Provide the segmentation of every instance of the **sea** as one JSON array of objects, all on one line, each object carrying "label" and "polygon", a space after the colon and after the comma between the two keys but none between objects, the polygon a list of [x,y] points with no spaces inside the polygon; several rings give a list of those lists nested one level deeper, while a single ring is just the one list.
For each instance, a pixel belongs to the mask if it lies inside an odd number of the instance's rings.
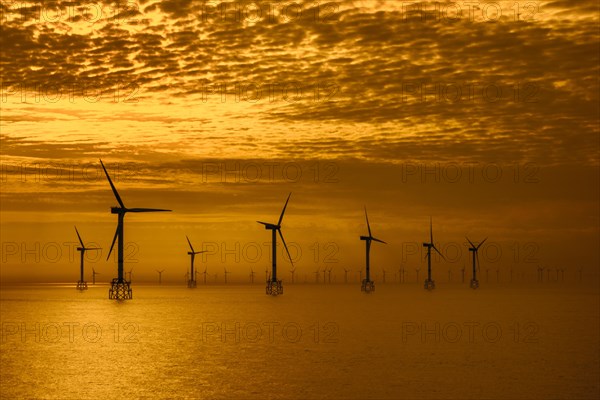
[{"label": "sea", "polygon": [[266,296],[264,284],[199,285],[194,290],[183,286],[133,285],[132,301],[109,301],[107,284],[90,285],[88,290],[77,291],[74,283],[1,287],[0,296],[2,335],[0,347],[0,398],[12,399],[380,399],[600,399],[600,299],[597,284],[567,285],[559,284],[483,285],[474,291],[465,284],[439,284],[434,291],[426,291],[421,284],[377,284],[374,293],[362,293],[359,284],[284,284],[284,295]]}]

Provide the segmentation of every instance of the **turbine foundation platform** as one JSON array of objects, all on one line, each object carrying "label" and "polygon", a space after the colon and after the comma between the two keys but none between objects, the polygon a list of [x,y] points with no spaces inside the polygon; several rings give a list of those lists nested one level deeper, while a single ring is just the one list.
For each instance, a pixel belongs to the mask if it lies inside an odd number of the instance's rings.
[{"label": "turbine foundation platform", "polygon": [[473,289],[477,289],[479,286],[479,281],[476,279],[472,279],[470,282],[470,287]]},{"label": "turbine foundation platform", "polygon": [[86,290],[88,289],[87,284],[87,282],[83,281],[78,281],[77,283],[77,287],[75,287],[79,290]]},{"label": "turbine foundation platform", "polygon": [[132,290],[130,286],[130,282],[124,281],[119,282],[117,278],[112,279],[111,287],[109,290],[109,299],[124,300],[132,299]]},{"label": "turbine foundation platform", "polygon": [[188,288],[196,288],[197,285],[195,280],[188,280],[187,285]]},{"label": "turbine foundation platform", "polygon": [[426,279],[424,284],[424,288],[427,290],[431,290],[435,289],[435,282],[434,280]]},{"label": "turbine foundation platform", "polygon": [[266,294],[269,295],[276,296],[282,294],[283,294],[283,289],[282,282],[283,281],[279,280],[275,282],[271,281],[267,281],[266,290]]},{"label": "turbine foundation platform", "polygon": [[361,287],[361,291],[368,293],[375,291],[375,286],[373,281],[367,281],[365,278],[362,282]]}]

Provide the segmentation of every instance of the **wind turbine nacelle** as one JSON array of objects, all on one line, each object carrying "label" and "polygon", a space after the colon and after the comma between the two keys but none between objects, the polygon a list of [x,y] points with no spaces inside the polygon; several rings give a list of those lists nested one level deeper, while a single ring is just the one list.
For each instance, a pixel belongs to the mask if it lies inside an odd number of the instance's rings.
[{"label": "wind turbine nacelle", "polygon": [[81,247],[79,247],[75,250],[79,251],[83,251],[85,249]]},{"label": "wind turbine nacelle", "polygon": [[265,229],[268,230],[276,230],[280,229],[280,226],[271,224],[265,224]]},{"label": "wind turbine nacelle", "polygon": [[111,213],[114,214],[120,214],[124,212],[125,211],[121,208],[119,207],[111,207]]},{"label": "wind turbine nacelle", "polygon": [[423,247],[432,247],[432,244],[428,243],[423,243]]},{"label": "wind turbine nacelle", "polygon": [[371,238],[367,236],[360,236],[360,240],[371,240]]}]

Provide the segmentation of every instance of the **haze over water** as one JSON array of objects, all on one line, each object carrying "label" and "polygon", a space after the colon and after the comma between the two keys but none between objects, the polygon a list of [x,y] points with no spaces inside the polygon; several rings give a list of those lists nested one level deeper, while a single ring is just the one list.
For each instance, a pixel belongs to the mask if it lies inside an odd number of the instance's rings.
[{"label": "haze over water", "polygon": [[141,398],[316,399],[444,399],[455,398],[492,399],[557,398],[574,399],[597,398],[599,391],[599,307],[597,286],[591,285],[539,284],[532,287],[489,284],[473,292],[466,285],[445,283],[429,293],[415,283],[378,285],[375,294],[362,294],[358,285],[285,285],[285,294],[278,297],[265,296],[263,283],[254,285],[202,286],[192,290],[180,286],[134,286],[134,300],[123,302],[107,301],[107,285],[96,285],[81,294],[72,287],[4,287],[1,293],[2,338],[1,349],[1,393],[3,398]]}]

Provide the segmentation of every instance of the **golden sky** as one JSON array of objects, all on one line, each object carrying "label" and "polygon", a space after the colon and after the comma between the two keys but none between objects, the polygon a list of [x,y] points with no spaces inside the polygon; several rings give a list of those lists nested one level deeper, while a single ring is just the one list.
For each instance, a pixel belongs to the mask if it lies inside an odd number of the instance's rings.
[{"label": "golden sky", "polygon": [[[2,260],[0,274],[2,282],[75,281],[79,260],[72,255],[76,224],[85,240],[103,247],[101,256],[88,255],[88,270],[93,266],[107,280],[116,275],[116,263],[104,261],[117,221],[108,208],[116,203],[97,161],[103,158],[127,207],[173,208],[170,214],[127,215],[124,241],[131,244],[125,270],[133,267],[138,280],[156,280],[155,269],[166,269],[164,281],[181,281],[188,265],[186,234],[197,247],[211,250],[201,264],[222,278],[224,266],[233,272],[229,280],[247,281],[250,268],[262,272],[269,263],[269,234],[255,220],[276,222],[288,192],[293,192],[282,227],[302,280],[320,267],[357,270],[364,265],[364,245],[357,237],[367,232],[362,207],[367,206],[374,235],[390,244],[373,244],[372,269],[398,270],[402,262],[410,271],[424,265],[421,243],[428,238],[428,217],[433,216],[435,239],[450,261],[434,260],[440,276],[469,264],[465,235],[476,242],[490,236],[481,268],[519,268],[534,275],[536,266],[597,271],[599,263],[599,18],[597,1],[452,2],[350,1],[243,1],[35,2],[2,0],[1,195]],[[280,258],[287,280],[290,263]]]}]

